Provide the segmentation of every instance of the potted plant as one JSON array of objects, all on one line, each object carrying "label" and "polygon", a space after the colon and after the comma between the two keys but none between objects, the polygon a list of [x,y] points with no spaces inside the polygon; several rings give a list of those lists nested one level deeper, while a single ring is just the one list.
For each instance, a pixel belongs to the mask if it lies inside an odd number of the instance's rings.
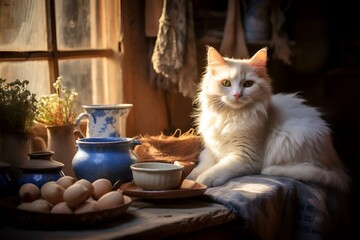
[{"label": "potted plant", "polygon": [[63,169],[65,174],[74,176],[71,163],[74,156],[77,150],[76,148],[74,132],[75,128],[75,121],[77,116],[76,109],[78,94],[74,89],[69,90],[62,85],[62,78],[60,75],[52,86],[56,89],[54,94],[40,96],[36,104],[37,112],[35,120],[39,123],[44,124],[47,130],[47,146],[48,150],[54,151],[53,159],[61,162],[65,165]]},{"label": "potted plant", "polygon": [[8,82],[4,79],[0,78],[0,133],[21,133],[19,134],[28,133],[26,134],[32,133],[34,125],[34,119],[35,121],[37,107],[36,106],[36,95],[31,93],[27,88],[29,81],[25,80],[22,81],[18,79],[13,82]]},{"label": "potted plant", "polygon": [[4,79],[0,78],[0,161],[6,162],[12,166],[10,172],[13,178],[17,178],[21,172],[17,169],[21,164],[28,160],[28,154],[31,149],[31,139],[33,132],[33,128],[35,124],[34,120],[35,120],[37,108],[36,105],[37,102],[36,95],[30,92],[28,88],[29,80],[20,80],[18,79],[12,82],[9,82]]}]

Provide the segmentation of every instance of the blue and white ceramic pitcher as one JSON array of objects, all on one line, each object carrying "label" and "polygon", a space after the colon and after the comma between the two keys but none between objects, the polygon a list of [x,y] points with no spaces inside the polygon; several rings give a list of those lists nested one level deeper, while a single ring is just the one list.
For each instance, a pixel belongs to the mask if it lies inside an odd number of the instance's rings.
[{"label": "blue and white ceramic pitcher", "polygon": [[[82,105],[84,112],[78,115],[76,122],[76,127],[83,136],[84,137],[125,137],[126,135],[125,129],[126,125],[126,119],[129,113],[133,106],[132,104],[108,104],[104,105]],[[80,127],[80,123],[83,118],[87,118],[88,119],[86,131],[86,134],[83,133]]]}]

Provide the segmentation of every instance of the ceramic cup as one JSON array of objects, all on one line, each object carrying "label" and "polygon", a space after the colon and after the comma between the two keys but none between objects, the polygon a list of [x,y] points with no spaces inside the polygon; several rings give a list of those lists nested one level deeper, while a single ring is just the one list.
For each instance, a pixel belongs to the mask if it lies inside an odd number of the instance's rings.
[{"label": "ceramic cup", "polygon": [[[105,105],[82,105],[84,112],[79,114],[76,120],[75,124],[77,129],[83,137],[126,137],[126,119],[129,113],[133,106],[132,104],[107,104]],[[80,127],[81,120],[86,118],[88,119],[86,134],[83,133]]]},{"label": "ceramic cup", "polygon": [[182,183],[184,179],[188,176],[195,166],[195,162],[181,162],[175,161],[174,163],[160,162],[144,162],[136,163],[130,166],[133,174],[133,179],[136,185],[140,187],[145,190],[164,190],[177,189],[181,188]]},{"label": "ceramic cup", "polygon": [[143,162],[141,163],[136,163],[130,166],[135,184],[145,190],[166,190],[175,189],[179,184],[181,180],[183,170],[184,166],[169,163],[155,162]]}]

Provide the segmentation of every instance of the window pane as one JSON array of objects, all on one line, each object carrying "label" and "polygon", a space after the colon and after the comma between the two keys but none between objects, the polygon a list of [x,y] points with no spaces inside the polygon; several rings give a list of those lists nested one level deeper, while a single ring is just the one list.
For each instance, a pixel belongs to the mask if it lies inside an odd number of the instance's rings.
[{"label": "window pane", "polygon": [[75,89],[79,94],[79,108],[83,104],[103,104],[108,103],[108,94],[104,91],[109,88],[107,88],[108,83],[106,73],[106,58],[88,58],[90,59],[70,60],[63,60],[59,61],[59,73],[63,79],[64,86],[70,89]]},{"label": "window pane", "polygon": [[90,49],[107,48],[105,40],[107,34],[105,30],[106,14],[100,14],[104,11],[105,1],[87,0],[63,0],[61,1],[55,1],[56,20],[57,32],[57,42],[59,50],[73,50]]},{"label": "window pane", "polygon": [[44,51],[48,50],[45,12],[45,1],[33,0],[0,0],[0,51],[29,51],[27,50],[36,51]]},{"label": "window pane", "polygon": [[0,77],[6,79],[10,82],[17,80],[15,79],[24,80],[29,80],[29,84],[28,88],[31,92],[36,94],[37,98],[42,95],[50,93],[49,72],[49,66],[48,61],[0,61]]}]

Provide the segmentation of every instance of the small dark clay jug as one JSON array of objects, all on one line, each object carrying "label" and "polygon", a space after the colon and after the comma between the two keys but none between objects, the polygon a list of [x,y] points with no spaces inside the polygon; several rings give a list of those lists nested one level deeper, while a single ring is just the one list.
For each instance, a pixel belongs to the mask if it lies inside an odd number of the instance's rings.
[{"label": "small dark clay jug", "polygon": [[52,159],[52,155],[54,155],[54,151],[35,151],[37,152],[32,152],[28,154],[30,158],[27,162],[20,166],[23,172],[19,179],[18,183],[19,187],[26,183],[32,183],[36,185],[40,188],[47,182],[51,181],[55,181],[65,175],[62,170],[65,164]]}]

